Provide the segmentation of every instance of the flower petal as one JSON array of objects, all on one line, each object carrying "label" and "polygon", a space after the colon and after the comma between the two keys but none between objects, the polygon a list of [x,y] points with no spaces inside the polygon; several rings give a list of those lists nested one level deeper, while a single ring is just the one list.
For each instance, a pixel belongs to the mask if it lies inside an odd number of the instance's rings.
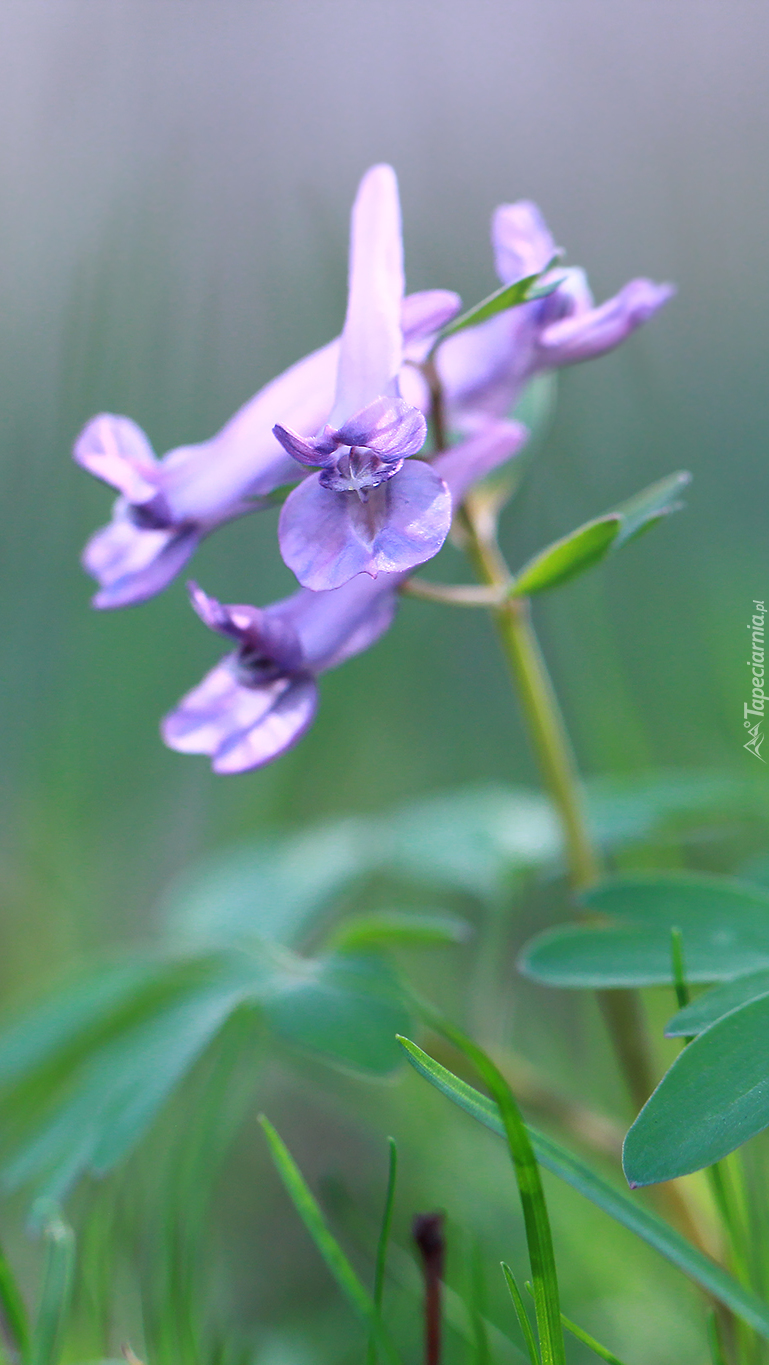
[{"label": "flower petal", "polygon": [[492,220],[492,242],[497,273],[503,284],[508,284],[542,271],[552,259],[558,249],[550,231],[537,205],[530,201],[521,200],[514,203],[500,206],[495,210]]},{"label": "flower petal", "polygon": [[280,514],[279,537],[282,556],[302,585],[317,591],[338,588],[357,574],[400,573],[432,558],[443,545],[451,523],[451,496],[443,480],[425,463],[410,459],[394,477],[371,491],[365,504],[355,494],[330,492],[321,487],[318,475],[311,476],[291,492]]},{"label": "flower petal", "polygon": [[162,722],[161,731],[165,744],[179,752],[207,754],[212,757],[214,771],[235,772],[258,766],[275,757],[298,740],[312,722],[317,704],[317,686],[308,675],[278,678],[255,688],[242,687],[235,676],[236,655],[223,659],[179,704]]},{"label": "flower petal", "polygon": [[100,414],[89,421],[77,439],[73,452],[75,461],[91,473],[117,489],[130,503],[139,504],[149,501],[157,495],[159,466],[147,437],[138,425],[127,417],[110,414]]},{"label": "flower petal", "polygon": [[82,559],[83,566],[100,585],[100,590],[91,601],[97,609],[110,609],[139,604],[163,590],[192,556],[202,537],[202,532],[196,527],[183,527],[179,529],[148,530],[137,527],[125,516],[119,514],[111,523],[96,533],[87,544]]},{"label": "flower petal", "polygon": [[461,297],[453,291],[436,289],[418,292],[404,297],[401,308],[401,325],[405,344],[410,345],[430,336],[445,326],[461,309]]},{"label": "flower petal", "polygon": [[516,421],[491,422],[477,434],[458,444],[436,458],[432,467],[445,481],[449,489],[455,506],[460,502],[472,484],[485,477],[500,465],[516,455],[529,437],[529,431],[523,424]]},{"label": "flower petal", "polygon": [[383,458],[404,457],[417,453],[423,446],[427,432],[426,422],[421,412],[400,398],[379,397],[374,401],[351,416],[336,433],[341,445],[367,447]]},{"label": "flower petal", "polygon": [[336,395],[329,424],[336,427],[379,395],[394,394],[397,375],[402,362],[401,310],[404,292],[403,256],[400,209],[396,176],[391,166],[379,165],[371,168],[362,179],[352,211],[351,228],[348,305],[341,341]]},{"label": "flower petal", "polygon": [[278,616],[293,627],[299,638],[307,668],[316,674],[334,667],[372,645],[392,624],[399,600],[397,590],[401,577],[381,574],[374,580],[366,574],[359,574],[341,587],[332,591],[318,592],[303,589],[265,609],[265,616]]},{"label": "flower petal", "polygon": [[640,278],[630,282],[616,295],[597,308],[567,317],[546,327],[538,339],[538,368],[563,366],[592,358],[616,347],[666,303],[675,292],[674,286],[667,284],[658,285],[647,279]]}]

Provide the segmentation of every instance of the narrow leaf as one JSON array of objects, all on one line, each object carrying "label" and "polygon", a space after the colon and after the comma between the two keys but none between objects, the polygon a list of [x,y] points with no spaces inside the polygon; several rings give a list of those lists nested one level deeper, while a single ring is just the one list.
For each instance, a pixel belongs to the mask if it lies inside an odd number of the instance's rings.
[{"label": "narrow leaf", "polygon": [[527,596],[559,586],[604,558],[621,529],[622,519],[619,514],[609,513],[583,525],[538,553],[521,570],[515,579],[512,590],[514,596]]},{"label": "narrow leaf", "polygon": [[460,944],[468,941],[472,934],[472,926],[466,921],[457,916],[446,914],[432,914],[391,911],[359,915],[344,921],[335,931],[332,940],[333,946],[340,950],[363,949],[375,946],[429,946],[447,944]]},{"label": "narrow leaf", "polygon": [[558,263],[559,257],[555,256],[543,270],[508,285],[503,286],[458,317],[451,321],[440,333],[439,341],[443,341],[448,337],[468,327],[477,325],[504,311],[518,305],[546,297],[555,291],[563,281],[559,278],[544,285],[536,284]]},{"label": "narrow leaf", "polygon": [[56,1365],[60,1355],[63,1332],[70,1306],[73,1284],[75,1249],[73,1231],[57,1217],[48,1224],[45,1231],[47,1246],[40,1300],[30,1344],[29,1365]]},{"label": "narrow leaf", "polygon": [[583,1329],[562,1314],[562,1320],[565,1327],[573,1336],[584,1344],[596,1354],[611,1365],[623,1365],[619,1358],[610,1351]]},{"label": "narrow leaf", "polygon": [[537,1345],[523,1299],[516,1281],[510,1268],[505,1262],[501,1262],[501,1266],[512,1301],[516,1315],[524,1340],[531,1365],[540,1365]]},{"label": "narrow leaf", "polygon": [[[769,1307],[720,1267],[686,1241],[678,1232],[624,1191],[618,1189],[553,1139],[529,1128],[536,1157],[542,1165],[656,1250],[691,1279],[747,1323],[765,1339],[769,1341]],[[402,1044],[413,1067],[437,1089],[491,1131],[502,1137],[503,1127],[497,1106],[489,1099],[455,1076],[413,1043],[403,1039]]]},{"label": "narrow leaf", "polygon": [[625,1139],[623,1162],[628,1181],[635,1186],[662,1182],[712,1165],[769,1125],[769,1061],[766,1054],[766,1039],[769,1032],[769,995],[764,995],[732,1011],[703,1032],[682,1051],[636,1119]]},{"label": "narrow leaf", "polygon": [[[535,1305],[542,1365],[564,1365],[565,1358],[556,1268],[549,1218],[536,1157],[528,1133],[509,1085],[496,1066],[480,1047],[430,1010],[426,1010],[430,1017],[430,1023],[467,1056],[491,1092],[501,1118],[519,1189],[534,1287]],[[398,1039],[404,1046],[409,1040]]]},{"label": "narrow leaf", "polygon": [[665,1037],[688,1037],[697,1035],[735,1009],[753,1000],[769,994],[769,969],[732,981],[708,991],[682,1009],[670,1020],[665,1029]]},{"label": "narrow leaf", "polygon": [[20,1289],[2,1248],[0,1248],[0,1309],[5,1329],[19,1357],[26,1358],[29,1344],[29,1321],[26,1306]]},{"label": "narrow leaf", "polygon": [[664,517],[681,509],[684,505],[678,497],[690,483],[693,476],[686,471],[679,471],[660,480],[618,505],[613,511],[621,515],[622,525],[612,548],[616,550]]},{"label": "narrow leaf", "polygon": [[[382,1220],[377,1247],[375,1267],[374,1292],[373,1296],[375,1310],[382,1326],[382,1306],[388,1247],[392,1221],[397,1174],[397,1146],[393,1137],[388,1137],[389,1157],[388,1179]],[[370,1338],[367,1358],[371,1365],[376,1361],[376,1337],[372,1331]]]},{"label": "narrow leaf", "polygon": [[388,1335],[382,1327],[374,1300],[360,1280],[342,1249],[328,1228],[320,1208],[289,1151],[273,1126],[263,1114],[258,1120],[265,1134],[273,1160],[285,1188],[316,1247],[342,1292],[356,1311],[369,1326],[379,1345],[394,1365],[398,1365],[399,1358]]}]

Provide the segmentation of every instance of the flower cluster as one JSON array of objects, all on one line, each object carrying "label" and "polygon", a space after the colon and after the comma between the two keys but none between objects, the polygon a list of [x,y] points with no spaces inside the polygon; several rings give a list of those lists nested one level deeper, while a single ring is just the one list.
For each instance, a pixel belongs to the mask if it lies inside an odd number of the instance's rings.
[{"label": "flower cluster", "polygon": [[[280,554],[301,585],[296,594],[264,608],[222,605],[191,584],[192,604],[204,623],[236,646],[162,723],[163,740],[173,749],[209,755],[215,772],[229,773],[259,767],[295,744],[313,720],[317,703],[317,676],[374,643],[393,621],[400,587],[411,571],[437,554],[448,535],[453,512],[471,485],[517,453],[529,433],[510,416],[525,385],[536,373],[597,356],[617,345],[666,301],[672,289],[638,278],[597,308],[581,269],[548,269],[558,252],[538,209],[527,201],[500,207],[493,217],[492,238],[497,272],[503,285],[539,275],[538,297],[440,339],[461,306],[457,294],[440,289],[405,295],[400,209],[395,174],[382,164],[364,175],[352,211],[348,303],[342,334],[267,384],[209,441],[175,448],[159,460],[142,430],[129,418],[102,413],[88,423],[75,444],[75,461],[119,492],[110,523],[86,545],[82,563],[100,585],[92,603],[103,610],[140,603],[164,589],[193,555],[202,538],[227,521],[274,504],[274,491],[294,482],[280,512]],[[424,454],[438,379],[447,431],[443,448]]]}]

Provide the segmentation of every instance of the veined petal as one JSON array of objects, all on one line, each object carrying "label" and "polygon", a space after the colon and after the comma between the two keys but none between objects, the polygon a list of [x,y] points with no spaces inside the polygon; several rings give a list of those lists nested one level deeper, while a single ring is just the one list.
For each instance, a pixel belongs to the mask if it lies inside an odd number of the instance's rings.
[{"label": "veined petal", "polygon": [[341,445],[367,447],[384,459],[404,457],[417,453],[422,447],[426,438],[427,429],[425,419],[420,411],[399,398],[378,397],[375,401],[351,416],[336,433]]},{"label": "veined petal", "polygon": [[159,465],[146,435],[138,425],[127,417],[110,414],[100,414],[89,421],[77,439],[73,452],[76,463],[116,489],[132,504],[141,504],[149,501],[157,495],[159,482]]},{"label": "veined petal", "polygon": [[522,200],[514,203],[500,206],[495,210],[492,220],[492,243],[497,274],[503,284],[509,284],[544,270],[557,251],[553,237],[537,205],[530,201]]},{"label": "veined petal", "polygon": [[259,766],[273,758],[296,742],[312,722],[317,702],[317,686],[308,675],[278,678],[254,688],[241,686],[235,674],[236,656],[227,656],[179,704],[162,722],[161,731],[165,744],[179,752],[208,754],[216,772],[236,772]]},{"label": "veined petal", "polygon": [[647,279],[640,278],[630,282],[616,295],[597,308],[564,318],[545,327],[538,339],[538,368],[563,366],[595,357],[617,346],[667,302],[675,292],[674,286],[667,284],[658,285]]},{"label": "veined petal", "polygon": [[326,425],[318,437],[303,438],[296,432],[280,424],[274,424],[273,433],[279,443],[292,458],[304,466],[313,467],[326,467],[334,463],[333,456],[341,441],[331,427]]},{"label": "veined petal", "polygon": [[203,535],[197,527],[183,527],[178,529],[146,530],[137,527],[125,517],[118,515],[116,519],[96,533],[87,544],[82,558],[83,566],[101,586],[91,604],[98,609],[112,609],[141,603],[163,590],[191,557]]},{"label": "veined petal", "polygon": [[291,492],[283,508],[279,524],[279,541],[284,560],[303,586],[319,591],[339,588],[357,574],[400,573],[432,558],[443,545],[451,523],[451,496],[443,480],[425,463],[410,459],[394,477],[371,491],[365,503],[352,494],[331,492],[321,487],[318,475],[311,476]]},{"label": "veined petal", "polygon": [[337,428],[351,415],[382,394],[393,394],[402,359],[401,311],[404,293],[404,282],[400,208],[396,176],[391,166],[378,165],[371,168],[362,179],[352,211],[348,303],[340,349],[336,396],[329,424]]}]

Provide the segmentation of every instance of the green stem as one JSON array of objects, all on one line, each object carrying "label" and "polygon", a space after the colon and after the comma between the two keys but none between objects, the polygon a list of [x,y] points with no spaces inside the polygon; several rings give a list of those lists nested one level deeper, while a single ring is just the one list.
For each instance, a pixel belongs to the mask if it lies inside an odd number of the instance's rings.
[{"label": "green stem", "polygon": [[[491,611],[519,696],[543,777],[561,822],[570,881],[574,891],[581,891],[601,876],[601,866],[589,834],[576,765],[555,692],[531,622],[529,601],[524,598],[513,598]],[[642,1107],[655,1085],[639,999],[634,992],[614,990],[598,992],[599,1004],[611,1036],[628,1088],[637,1107]],[[481,580],[490,586],[504,587],[513,579],[496,541],[496,508],[479,496],[470,495],[464,507],[464,524],[468,537],[468,553]]]}]

